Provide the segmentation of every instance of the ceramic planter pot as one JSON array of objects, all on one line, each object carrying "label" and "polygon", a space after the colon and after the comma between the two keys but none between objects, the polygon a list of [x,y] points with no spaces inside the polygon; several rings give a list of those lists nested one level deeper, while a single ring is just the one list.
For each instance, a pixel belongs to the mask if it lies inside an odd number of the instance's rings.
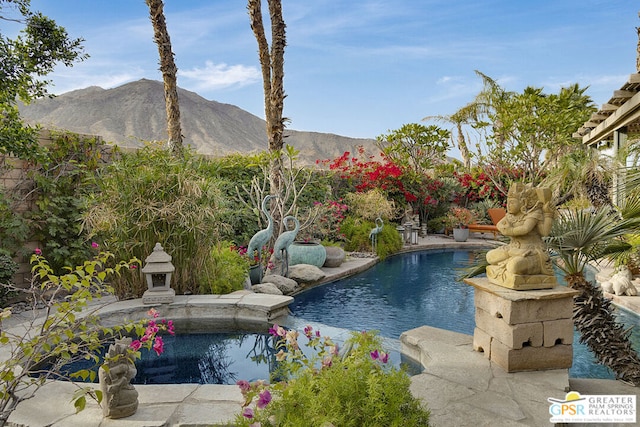
[{"label": "ceramic planter pot", "polygon": [[250,266],[249,273],[250,280],[252,285],[259,284],[260,284],[262,280],[263,274],[262,266],[258,264]]},{"label": "ceramic planter pot", "polygon": [[325,267],[332,268],[339,267],[345,259],[346,257],[345,251],[340,247],[336,246],[326,246],[325,249],[326,253],[326,257],[325,261],[323,265]]},{"label": "ceramic planter pot", "polygon": [[460,242],[466,242],[469,236],[469,229],[467,228],[462,229],[460,228],[454,228],[453,231],[453,236],[455,241]]},{"label": "ceramic planter pot", "polygon": [[313,265],[320,268],[325,263],[326,257],[326,248],[319,243],[313,242],[303,242],[293,242],[288,248],[289,265],[306,264]]}]

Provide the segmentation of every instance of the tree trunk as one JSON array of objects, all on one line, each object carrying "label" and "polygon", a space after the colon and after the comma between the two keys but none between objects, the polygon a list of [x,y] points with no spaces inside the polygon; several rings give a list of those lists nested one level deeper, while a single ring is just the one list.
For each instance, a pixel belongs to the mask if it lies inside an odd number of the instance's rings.
[{"label": "tree trunk", "polygon": [[461,122],[456,122],[457,130],[457,145],[460,152],[465,170],[470,171],[471,169],[471,156],[464,136]]},{"label": "tree trunk", "polygon": [[566,275],[568,286],[581,292],[574,300],[574,310],[573,317],[575,326],[581,336],[580,341],[586,344],[596,357],[599,363],[608,367],[614,371],[617,379],[637,386],[640,385],[640,360],[637,353],[633,348],[629,339],[629,331],[625,331],[622,324],[617,323],[611,307],[611,302],[606,299],[599,288],[586,280],[583,274]]},{"label": "tree trunk", "polygon": [[[261,8],[261,0],[249,0],[247,7],[251,22],[251,26],[258,44],[258,49],[263,79],[266,128],[269,150],[272,155],[270,171],[270,178],[271,194],[281,195],[283,182],[283,163],[281,151],[284,145],[284,125],[283,110],[285,94],[283,85],[284,71],[284,52],[286,44],[286,38],[285,25],[282,14],[281,0],[268,0],[271,26],[271,52],[265,33]],[[279,224],[282,218],[273,218]]]},{"label": "tree trunk", "polygon": [[154,40],[158,47],[160,62],[160,70],[163,77],[165,101],[167,120],[168,145],[173,154],[181,157],[183,149],[183,137],[181,132],[180,115],[177,87],[177,68],[175,64],[169,35],[167,29],[163,9],[163,0],[146,0],[150,13],[150,17],[154,30]]}]

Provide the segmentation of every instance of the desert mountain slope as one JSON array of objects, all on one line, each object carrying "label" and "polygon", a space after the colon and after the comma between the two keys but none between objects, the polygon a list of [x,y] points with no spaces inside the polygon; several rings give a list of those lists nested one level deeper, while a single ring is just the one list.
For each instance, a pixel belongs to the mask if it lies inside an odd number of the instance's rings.
[{"label": "desert mountain slope", "polygon": [[[40,100],[20,108],[23,119],[30,124],[39,123],[45,128],[60,129],[86,134],[101,135],[105,141],[124,146],[139,146],[144,141],[167,140],[163,84],[158,81],[143,79],[111,89],[91,87],[62,94],[54,98]],[[207,100],[195,93],[179,88],[182,129],[185,143],[195,147],[198,152],[205,154],[221,155],[233,152],[248,152],[267,149],[265,121],[235,106]],[[300,160],[310,163],[318,159],[336,158],[346,151],[354,152],[355,147],[361,145],[373,149],[373,140],[352,138],[331,134],[285,130],[285,143],[293,146],[300,151]]]}]

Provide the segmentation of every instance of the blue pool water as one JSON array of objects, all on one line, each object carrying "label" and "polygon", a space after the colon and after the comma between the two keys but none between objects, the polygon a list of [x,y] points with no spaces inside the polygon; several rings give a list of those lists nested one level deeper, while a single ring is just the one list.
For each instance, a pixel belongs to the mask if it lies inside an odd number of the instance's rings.
[{"label": "blue pool water", "polygon": [[[234,384],[241,379],[251,381],[260,379],[269,380],[269,376],[276,366],[274,339],[267,333],[246,333],[199,333],[181,334],[163,337],[165,343],[163,355],[158,356],[152,351],[142,350],[142,359],[136,362],[137,374],[132,383],[137,384],[172,384],[189,383],[212,384]],[[402,356],[397,347],[390,343],[385,343],[384,348],[390,355],[390,363],[406,368],[409,375],[418,373],[423,369],[417,363]],[[348,332],[325,326],[322,330],[323,336],[337,337],[336,342],[340,342],[347,338]],[[299,342],[304,353],[310,357],[314,353],[305,346],[307,339],[301,335]],[[77,365],[72,371],[80,369]]]},{"label": "blue pool water", "polygon": [[420,251],[393,256],[365,271],[354,276],[308,290],[297,296],[290,306],[293,316],[309,321],[320,322],[332,326],[355,330],[378,330],[382,336],[397,339],[402,332],[425,325],[473,335],[474,324],[474,291],[472,287],[456,280],[460,273],[460,269],[467,266],[474,256],[470,251]]},{"label": "blue pool water", "polygon": [[[355,330],[379,330],[382,336],[397,339],[403,331],[426,325],[472,335],[475,326],[473,288],[456,280],[462,269],[474,261],[474,252],[460,250],[445,250],[441,251],[422,251],[396,255],[357,275],[309,290],[297,296],[291,306],[292,314],[302,323],[310,321]],[[574,361],[569,375],[576,378],[614,378],[613,373],[605,366],[596,364],[594,356],[587,347],[579,342],[579,335],[576,331],[574,335]],[[635,325],[631,338],[636,349],[640,349],[640,316],[618,309],[619,320],[628,326]]]}]

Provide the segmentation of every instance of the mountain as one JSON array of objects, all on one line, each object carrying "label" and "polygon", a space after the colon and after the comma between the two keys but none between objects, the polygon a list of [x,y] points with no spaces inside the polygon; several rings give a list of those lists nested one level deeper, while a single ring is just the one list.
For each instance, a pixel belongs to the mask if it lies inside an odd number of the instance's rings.
[{"label": "mountain", "polygon": [[[130,147],[141,146],[143,141],[167,140],[163,82],[144,79],[110,89],[90,87],[65,93],[53,98],[42,99],[20,107],[21,117],[29,124],[39,124],[46,128],[61,129],[84,134],[99,135],[107,142]],[[203,154],[222,155],[234,152],[249,152],[268,149],[265,127],[265,121],[233,105],[207,100],[195,93],[178,88],[181,116],[181,124],[184,142]],[[300,151],[299,160],[305,163],[313,163],[317,159],[335,158],[347,151],[354,152],[357,146],[373,147],[374,140],[353,138],[331,134],[290,130],[286,129],[285,142]]]}]

